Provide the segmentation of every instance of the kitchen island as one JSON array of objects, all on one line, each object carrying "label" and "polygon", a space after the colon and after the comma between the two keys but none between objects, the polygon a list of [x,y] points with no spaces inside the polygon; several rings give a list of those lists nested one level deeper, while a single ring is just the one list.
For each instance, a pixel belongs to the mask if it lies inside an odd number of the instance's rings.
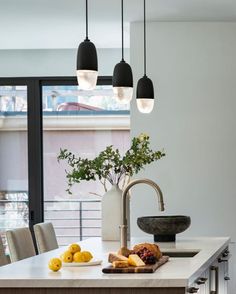
[{"label": "kitchen island", "polygon": [[[102,274],[102,268],[108,265],[107,260],[108,253],[117,251],[119,248],[119,242],[105,242],[98,238],[92,238],[79,243],[83,250],[90,250],[96,258],[104,260],[102,265],[86,267],[64,267],[58,272],[53,272],[48,269],[48,262],[50,258],[59,256],[65,249],[64,247],[30,258],[8,265],[4,266],[0,268],[0,293],[9,294],[49,294],[47,293],[56,294],[116,294],[120,293],[129,294],[135,293],[140,294],[149,293],[164,294],[175,293],[173,294],[194,293],[199,289],[200,293],[207,293],[211,290],[218,294],[227,294],[227,270],[228,246],[231,239],[224,237],[220,238],[201,238],[179,239],[174,243],[159,243],[161,249],[166,255],[170,255],[169,261],[154,273],[148,274]],[[132,239],[131,246],[138,243],[145,242],[153,243],[149,238],[141,239]]]}]

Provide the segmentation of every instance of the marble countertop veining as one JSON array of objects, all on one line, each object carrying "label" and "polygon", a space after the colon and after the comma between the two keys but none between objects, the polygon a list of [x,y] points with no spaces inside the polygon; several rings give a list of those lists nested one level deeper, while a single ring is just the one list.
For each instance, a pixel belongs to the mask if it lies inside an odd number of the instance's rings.
[{"label": "marble countertop veining", "polygon": [[[102,274],[102,268],[107,265],[107,257],[109,252],[116,252],[119,248],[119,242],[101,241],[101,238],[92,238],[78,243],[80,244],[83,250],[90,250],[96,258],[101,258],[103,261],[102,265],[85,267],[64,267],[58,272],[53,272],[48,269],[48,262],[50,258],[59,256],[66,249],[64,247],[33,257],[8,265],[0,267],[0,288],[9,287],[50,287],[73,287],[71,288],[88,287],[104,287],[108,288],[117,287],[186,287],[192,283],[203,271],[207,269],[229,243],[230,239],[226,237],[205,237],[201,238],[177,239],[176,243],[159,243],[162,251],[199,251],[198,254],[191,258],[172,258],[154,273],[148,274]],[[148,238],[134,238],[131,242],[131,246],[138,243],[145,242],[153,243],[152,239]]]}]

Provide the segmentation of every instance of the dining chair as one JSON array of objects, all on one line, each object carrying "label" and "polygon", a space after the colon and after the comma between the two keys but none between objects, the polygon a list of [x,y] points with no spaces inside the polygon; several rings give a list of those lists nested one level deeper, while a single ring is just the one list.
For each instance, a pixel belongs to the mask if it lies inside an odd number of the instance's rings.
[{"label": "dining chair", "polygon": [[9,250],[11,262],[15,262],[26,258],[31,257],[36,255],[36,253],[32,237],[29,228],[17,228],[19,229],[10,230],[6,232],[6,234]]},{"label": "dining chair", "polygon": [[5,265],[9,263],[7,257],[6,257],[4,248],[1,236],[0,237],[0,266],[1,266]]},{"label": "dining chair", "polygon": [[34,226],[34,231],[37,247],[38,249],[38,253],[42,253],[50,251],[58,248],[58,244],[54,228],[52,223],[39,223],[35,225]]}]

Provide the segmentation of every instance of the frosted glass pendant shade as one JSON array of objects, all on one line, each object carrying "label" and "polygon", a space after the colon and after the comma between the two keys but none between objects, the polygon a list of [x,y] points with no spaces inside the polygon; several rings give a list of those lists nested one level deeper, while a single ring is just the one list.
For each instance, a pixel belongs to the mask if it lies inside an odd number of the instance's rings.
[{"label": "frosted glass pendant shade", "polygon": [[77,80],[79,85],[81,89],[86,90],[91,90],[95,88],[97,83],[98,71],[88,70],[77,70]]},{"label": "frosted glass pendant shade", "polygon": [[154,104],[154,99],[152,98],[140,98],[136,100],[137,102],[137,106],[138,110],[142,113],[149,113],[153,110]]},{"label": "frosted glass pendant shade", "polygon": [[131,101],[133,94],[133,88],[131,87],[113,87],[113,91],[115,99],[121,104],[127,104]]}]

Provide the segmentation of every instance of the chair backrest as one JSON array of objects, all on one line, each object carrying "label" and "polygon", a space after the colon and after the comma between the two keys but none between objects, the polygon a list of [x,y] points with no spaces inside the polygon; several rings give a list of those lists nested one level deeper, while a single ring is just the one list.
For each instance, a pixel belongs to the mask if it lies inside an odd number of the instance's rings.
[{"label": "chair backrest", "polygon": [[35,256],[36,254],[34,246],[32,237],[29,228],[17,228],[19,229],[10,230],[6,232],[7,239],[10,255],[11,262],[15,262],[29,257]]},{"label": "chair backrest", "polygon": [[58,243],[57,241],[55,232],[52,223],[40,223],[35,225],[34,224],[34,229],[35,237],[37,245],[38,251],[40,253],[49,252],[47,251],[53,250],[58,248]]},{"label": "chair backrest", "polygon": [[4,248],[1,236],[0,237],[0,266],[1,266],[5,265],[9,263],[7,257],[6,257]]}]

